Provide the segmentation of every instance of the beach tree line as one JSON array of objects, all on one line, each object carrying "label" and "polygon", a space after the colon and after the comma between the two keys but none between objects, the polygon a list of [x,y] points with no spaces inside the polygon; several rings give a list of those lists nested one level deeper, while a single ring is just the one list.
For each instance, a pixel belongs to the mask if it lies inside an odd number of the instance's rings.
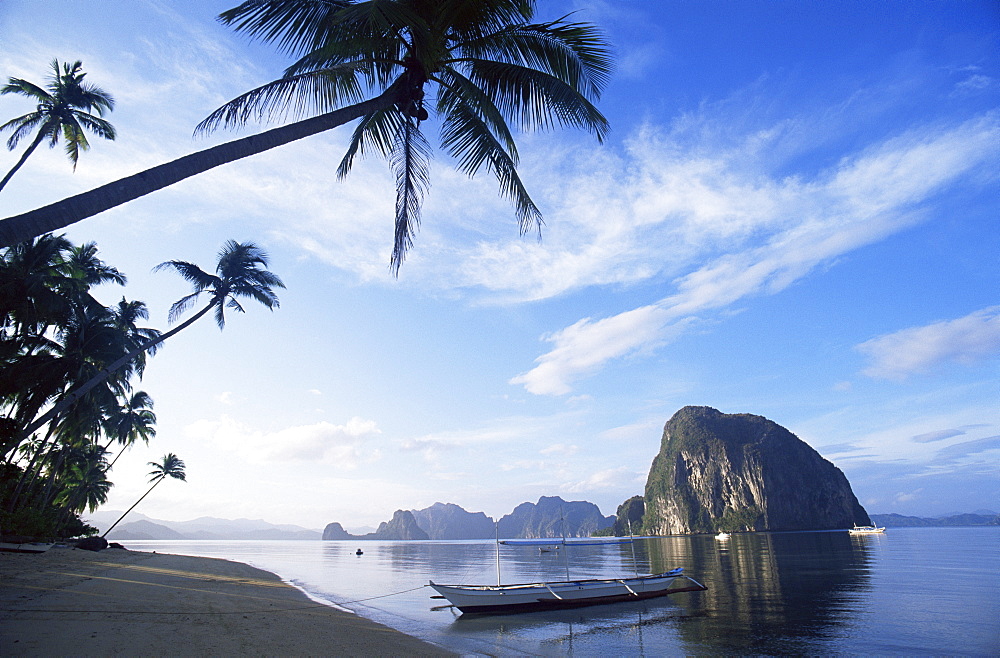
[{"label": "beach tree line", "polygon": [[[224,326],[226,309],[243,312],[242,299],[253,299],[272,310],[280,305],[274,289],[285,287],[280,278],[268,269],[268,254],[252,242],[228,241],[219,252],[214,273],[187,261],[170,260],[155,268],[175,271],[191,284],[192,291],[173,304],[168,317],[172,322],[203,298],[206,302],[194,315],[167,332],[144,326],[149,314],[144,302],[125,299],[106,307],[94,295],[100,286],[127,284],[126,275],[100,258],[96,244],[73,245],[65,237],[48,234],[0,251],[0,528],[4,533],[31,536],[75,536],[94,531],[81,524],[79,515],[106,502],[112,483],[108,476],[117,458],[137,441],[148,443],[156,434],[152,397],[138,388],[147,366],[147,358],[157,353],[164,341],[211,312],[220,328]],[[162,470],[171,477],[183,476],[183,463],[170,452]]]}]

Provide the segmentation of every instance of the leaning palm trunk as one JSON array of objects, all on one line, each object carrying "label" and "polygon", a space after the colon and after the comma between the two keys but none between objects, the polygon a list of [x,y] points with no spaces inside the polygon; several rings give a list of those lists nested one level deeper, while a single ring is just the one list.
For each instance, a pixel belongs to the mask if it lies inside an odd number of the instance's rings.
[{"label": "leaning palm trunk", "polygon": [[[29,491],[33,488],[47,458],[55,448],[56,442],[53,436],[55,429],[54,424],[49,427],[45,437],[34,452],[29,463],[25,466],[7,506],[7,511],[13,511],[20,500],[21,494],[25,491]],[[48,444],[51,439],[52,443]],[[23,439],[19,438],[19,442]]]},{"label": "leaning palm trunk", "polygon": [[18,438],[19,443],[41,427],[55,418],[80,398],[130,362],[138,355],[159,344],[186,328],[199,319],[223,300],[212,300],[214,301],[187,320],[173,329],[148,341],[99,371],[95,376],[72,391],[40,417],[34,421],[23,430]]},{"label": "leaning palm trunk", "polygon": [[0,220],[0,247],[10,246],[64,227],[213,168],[269,150],[300,139],[338,127],[360,117],[389,108],[396,102],[399,91],[397,86],[392,86],[380,95],[372,99],[314,117],[206,149],[35,210]]},{"label": "leaning palm trunk", "polygon": [[133,509],[139,505],[146,496],[161,482],[167,477],[165,475],[158,478],[145,494],[124,513],[122,515],[110,528],[101,535],[102,538],[107,536]]},{"label": "leaning palm trunk", "polygon": [[18,161],[0,182],[0,191],[4,188],[13,175],[17,172],[46,136],[44,132],[40,130],[38,134]]}]

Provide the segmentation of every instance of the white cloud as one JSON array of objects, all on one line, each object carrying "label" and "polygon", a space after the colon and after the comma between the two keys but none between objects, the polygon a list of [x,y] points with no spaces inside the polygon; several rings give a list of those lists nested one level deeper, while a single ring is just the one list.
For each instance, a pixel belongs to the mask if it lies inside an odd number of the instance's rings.
[{"label": "white cloud", "polygon": [[635,473],[630,474],[634,477],[628,477],[631,471],[626,467],[616,467],[618,468],[607,469],[595,472],[582,481],[565,485],[562,490],[572,493],[587,493],[595,490],[610,489],[616,489],[621,487],[623,482],[630,483],[636,479]]},{"label": "white cloud", "polygon": [[513,384],[523,384],[530,393],[560,395],[571,392],[570,379],[594,370],[610,359],[621,356],[663,340],[668,317],[660,307],[648,306],[597,321],[586,318],[543,339],[556,345],[554,349],[536,360],[538,365],[530,371],[519,375],[509,381]]},{"label": "white cloud", "polygon": [[575,445],[568,445],[563,443],[559,443],[546,447],[539,451],[542,455],[555,455],[564,457],[568,457],[574,455],[579,452],[579,446]]},{"label": "white cloud", "polygon": [[381,433],[375,422],[356,417],[341,425],[323,422],[310,425],[290,427],[272,432],[264,432],[252,428],[228,416],[223,416],[216,420],[202,420],[187,426],[186,435],[215,444],[225,449],[239,454],[249,462],[264,463],[287,461],[320,461],[339,468],[350,469],[355,468],[364,460],[375,458],[380,453],[364,443]]},{"label": "white cloud", "polygon": [[925,326],[908,328],[867,341],[855,347],[868,356],[871,362],[863,372],[870,377],[901,380],[915,374],[928,372],[947,363],[973,364],[1000,354],[1000,305],[980,310],[958,319],[936,322]]},{"label": "white cloud", "polygon": [[[536,360],[536,367],[511,379],[535,394],[563,395],[572,391],[572,382],[603,367],[608,361],[646,349],[653,349],[676,336],[698,313],[731,305],[748,296],[780,292],[818,267],[862,246],[877,242],[923,219],[919,206],[944,186],[952,184],[1000,152],[1000,120],[991,114],[945,129],[935,126],[925,127],[877,145],[808,181],[793,179],[753,181],[747,173],[738,185],[739,172],[718,173],[728,165],[724,159],[707,166],[691,161],[686,188],[697,190],[692,200],[669,194],[647,205],[655,208],[648,213],[668,225],[675,214],[683,228],[675,235],[683,257],[687,245],[700,254],[721,243],[731,247],[709,259],[708,263],[675,279],[676,293],[652,304],[598,320],[586,318],[542,338],[555,346]],[[661,176],[638,187],[670,188]]]}]

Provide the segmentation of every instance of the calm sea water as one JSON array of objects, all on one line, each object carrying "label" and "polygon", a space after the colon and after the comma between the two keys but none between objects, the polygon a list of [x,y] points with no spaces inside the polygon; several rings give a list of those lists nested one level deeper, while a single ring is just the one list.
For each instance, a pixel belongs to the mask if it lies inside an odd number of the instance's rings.
[{"label": "calm sea water", "polygon": [[492,542],[127,541],[127,548],[239,560],[275,573],[323,601],[332,602],[407,633],[466,654],[502,655],[853,654],[907,654],[1000,655],[1000,527],[889,529],[885,535],[851,537],[846,531],[832,532],[738,534],[724,542],[707,535],[636,540],[635,544],[571,548],[568,563],[561,551],[541,553],[536,547],[501,547],[501,581],[565,580],[568,568],[572,578],[607,577],[665,571],[678,565],[709,588],[706,592],[677,594],[649,601],[496,617],[464,616],[431,597],[427,581],[474,584],[496,583],[496,545]]}]

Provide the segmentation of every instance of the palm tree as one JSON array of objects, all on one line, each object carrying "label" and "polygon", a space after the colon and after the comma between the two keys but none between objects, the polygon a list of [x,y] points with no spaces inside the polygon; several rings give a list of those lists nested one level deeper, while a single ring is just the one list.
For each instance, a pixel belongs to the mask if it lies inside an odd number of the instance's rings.
[{"label": "palm tree", "polygon": [[130,512],[161,482],[168,477],[181,480],[186,482],[185,467],[185,463],[173,453],[168,453],[162,458],[162,462],[147,462],[153,469],[149,474],[152,485],[142,497],[134,504],[110,527],[101,536],[106,537],[108,533],[124,519],[126,515]]},{"label": "palm tree", "polygon": [[[590,101],[599,97],[612,67],[608,48],[594,26],[564,20],[532,24],[536,0],[248,0],[219,16],[222,22],[250,36],[271,42],[298,58],[283,77],[240,96],[214,112],[198,128],[206,131],[221,126],[241,126],[251,119],[318,112],[316,116],[202,151],[30,212],[0,220],[0,245],[11,244],[70,224],[220,165],[360,119],[338,173],[345,176],[357,155],[373,149],[388,158],[397,178],[396,229],[391,263],[397,272],[418,224],[420,204],[429,184],[427,169],[431,150],[420,128],[433,109],[440,122],[442,147],[470,177],[485,166],[498,178],[501,194],[513,200],[522,231],[540,225],[540,214],[515,171],[519,159],[509,123],[526,129],[568,125],[590,131],[601,141],[609,128],[606,120]],[[425,101],[428,90],[434,94],[433,101]]]},{"label": "palm tree", "polygon": [[105,139],[114,140],[116,136],[115,128],[100,116],[114,108],[114,101],[112,96],[100,88],[83,81],[86,75],[82,70],[82,62],[63,63],[61,74],[59,61],[54,59],[51,64],[53,71],[48,84],[45,88],[23,79],[11,77],[0,90],[0,94],[21,94],[38,103],[34,111],[13,119],[0,126],[0,132],[11,129],[12,133],[7,142],[8,150],[14,150],[21,139],[37,128],[37,133],[20,159],[0,182],[1,190],[43,140],[48,139],[51,148],[60,142],[60,135],[65,141],[65,149],[75,171],[81,150],[88,150],[90,145],[86,135],[86,129]]},{"label": "palm tree", "polygon": [[74,513],[80,513],[89,508],[91,513],[107,501],[108,493],[113,485],[106,477],[107,465],[103,460],[93,459],[80,464],[72,464],[62,484],[62,489],[57,497],[55,502],[63,508],[63,518],[64,522]]},{"label": "palm tree", "polygon": [[105,435],[110,439],[104,449],[109,449],[112,443],[117,442],[121,446],[119,452],[111,462],[105,466],[109,472],[120,456],[139,439],[148,445],[150,439],[156,436],[156,414],[152,411],[153,399],[145,391],[138,391],[128,397],[123,405],[112,411],[105,422]]},{"label": "palm tree", "polygon": [[21,434],[21,440],[61,414],[84,395],[130,363],[134,363],[137,356],[155,347],[192,324],[214,308],[217,325],[222,329],[225,323],[224,311],[227,307],[240,312],[245,312],[238,298],[252,298],[272,310],[279,307],[279,300],[272,288],[285,288],[278,276],[267,270],[269,259],[266,252],[251,242],[239,243],[230,239],[219,252],[215,275],[207,273],[194,264],[184,261],[168,261],[157,266],[154,270],[173,268],[194,285],[194,291],[173,304],[167,317],[172,323],[196,301],[201,294],[207,293],[210,297],[207,305],[190,318],[173,329],[144,342],[104,367],[66,395],[44,414],[27,426]]}]

